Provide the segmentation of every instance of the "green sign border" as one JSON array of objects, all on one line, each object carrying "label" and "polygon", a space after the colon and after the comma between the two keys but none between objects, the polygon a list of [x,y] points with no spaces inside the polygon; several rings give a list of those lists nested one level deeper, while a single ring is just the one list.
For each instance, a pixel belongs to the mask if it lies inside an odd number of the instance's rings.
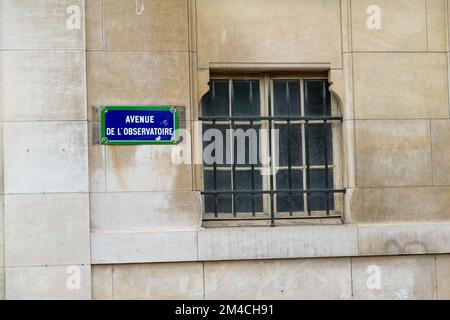
[{"label": "green sign border", "polygon": [[[103,106],[100,108],[101,118],[101,144],[104,145],[175,145],[179,143],[179,108],[176,106]],[[172,141],[162,141],[134,140],[122,141],[108,140],[106,136],[105,127],[105,114],[110,110],[141,110],[164,111],[171,111],[174,117],[174,121],[175,139]]]}]

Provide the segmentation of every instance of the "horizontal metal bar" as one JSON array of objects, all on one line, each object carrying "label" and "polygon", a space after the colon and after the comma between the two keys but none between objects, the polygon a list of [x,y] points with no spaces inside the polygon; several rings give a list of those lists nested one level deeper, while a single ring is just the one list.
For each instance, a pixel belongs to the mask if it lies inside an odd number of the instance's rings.
[{"label": "horizontal metal bar", "polygon": [[279,193],[283,194],[302,193],[310,194],[313,193],[346,193],[346,189],[312,189],[308,190],[296,189],[291,189],[287,190],[237,190],[231,191],[233,190],[213,191],[205,191],[200,193],[203,195],[207,195],[230,194],[271,194],[271,195]]},{"label": "horizontal metal bar", "polygon": [[[342,218],[342,215],[331,215],[327,216],[325,215],[323,216],[301,216],[283,217],[279,217],[275,216],[274,220],[307,220],[332,219],[338,219]],[[244,218],[238,218],[240,217],[232,218],[204,218],[203,221],[257,221],[271,221],[270,215],[266,217]]]},{"label": "horizontal metal bar", "polygon": [[255,121],[274,120],[272,121],[281,120],[286,120],[311,121],[343,121],[343,117],[321,116],[205,116],[198,119],[204,121]]}]

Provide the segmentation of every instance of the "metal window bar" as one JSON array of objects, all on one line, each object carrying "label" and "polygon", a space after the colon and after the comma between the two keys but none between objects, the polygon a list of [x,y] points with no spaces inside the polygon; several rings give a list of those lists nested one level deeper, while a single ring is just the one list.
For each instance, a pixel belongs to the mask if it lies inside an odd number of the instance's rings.
[{"label": "metal window bar", "polygon": [[[274,194],[275,193],[271,192],[269,193],[270,197],[270,215],[271,227],[275,226],[275,217],[274,198]],[[272,120],[269,120],[269,145],[270,159],[272,159],[272,153],[271,153],[273,149],[272,142]],[[270,190],[274,190],[274,171],[275,169],[273,164],[271,162],[270,186]]]},{"label": "metal window bar", "polygon": [[[236,185],[235,180],[236,182],[235,168],[234,157],[235,159],[234,140],[235,120],[231,118],[230,126],[230,130],[231,128],[230,134],[232,135],[233,139],[231,143],[231,154],[232,158],[231,165],[231,170],[232,174],[231,179],[231,186],[232,190],[236,190]],[[234,87],[234,83],[231,79],[229,82],[229,95],[230,99],[229,108],[229,113],[230,117],[232,117],[233,113],[233,107],[235,104]],[[236,200],[235,193],[233,193],[232,196],[232,213],[233,217],[237,217],[236,208]]]},{"label": "metal window bar", "polygon": [[[291,129],[291,120],[288,120],[287,124],[288,128],[288,188],[291,189],[292,187],[292,154],[291,150],[292,146]],[[285,95],[286,93],[287,111],[289,117],[291,114],[290,91],[289,93],[289,81],[286,81],[286,90]],[[292,193],[289,193],[288,197],[289,201],[289,215],[292,216],[293,214],[293,209],[292,211],[293,204],[292,197]]]},{"label": "metal window bar", "polygon": [[[328,170],[329,172],[328,155],[328,129],[327,120],[325,120],[323,126],[324,126],[323,130],[324,138],[324,150],[325,172],[324,177],[325,181],[325,189],[329,189],[329,176]],[[327,99],[326,86],[324,82],[323,87],[322,93],[323,109],[323,115],[325,116],[327,113]],[[329,200],[329,193],[327,192],[325,193],[325,197],[326,215],[328,216],[330,215]]]},{"label": "metal window bar", "polygon": [[[251,109],[250,113],[253,117],[254,112],[254,108],[253,91],[253,85],[251,81],[250,83],[249,96],[250,105]],[[254,178],[255,170],[255,166],[252,162],[251,169],[251,184],[252,190],[255,190],[255,182]],[[252,216],[255,217],[256,216],[255,199],[255,195],[251,193],[252,212]],[[252,119],[250,122],[250,127],[253,128],[254,122]]]},{"label": "metal window bar", "polygon": [[[306,189],[309,189],[311,184],[310,183],[310,174],[311,170],[310,163],[310,159],[309,132],[309,126],[308,119],[306,119],[305,122],[304,126],[305,144],[305,157],[306,173],[305,171],[306,179]],[[311,203],[311,194],[307,192],[306,196],[307,200],[306,201],[306,208],[308,216],[312,216]],[[302,111],[306,114],[306,109],[309,105],[309,93],[306,87],[306,83],[304,81],[303,85],[304,89],[305,103],[305,110]]]},{"label": "metal window bar", "polygon": [[338,194],[339,193],[345,193],[347,189],[307,189],[309,190],[301,189],[280,189],[276,190],[233,190],[227,191],[229,190],[211,191],[204,191],[201,193],[205,195],[224,194],[270,194],[268,195],[280,193],[282,194],[297,193],[303,193],[307,194],[316,193],[324,193],[326,192]]},{"label": "metal window bar", "polygon": [[[212,85],[212,97],[214,112],[214,116],[217,116],[217,107],[215,89],[215,83],[213,80]],[[213,167],[214,172],[213,175],[213,181],[214,189],[217,190],[217,164],[214,160]],[[217,219],[218,215],[218,195],[214,193],[214,215]],[[217,121],[213,120],[213,127],[216,127],[216,122]]]},{"label": "metal window bar", "polygon": [[[198,120],[211,122],[214,127],[218,121],[229,122],[233,133],[235,129],[235,121],[249,121],[252,128],[255,122],[268,121],[269,125],[269,155],[272,159],[273,148],[272,143],[272,126],[275,121],[287,121],[288,133],[288,189],[284,190],[274,190],[274,178],[272,173],[270,176],[270,190],[255,190],[255,183],[254,179],[255,165],[251,164],[251,190],[236,190],[235,185],[235,174],[234,153],[231,166],[232,176],[231,187],[230,191],[221,191],[217,190],[217,164],[213,163],[214,177],[214,190],[205,190],[202,195],[214,195],[214,217],[218,220],[228,220],[226,219],[218,219],[218,196],[223,195],[230,194],[232,198],[232,214],[234,219],[238,218],[236,207],[236,195],[251,195],[252,219],[259,220],[267,220],[267,218],[256,218],[255,195],[269,195],[270,199],[270,218],[271,226],[275,226],[275,220],[286,219],[281,217],[275,217],[274,196],[281,194],[287,194],[289,198],[289,217],[293,218],[292,201],[292,195],[298,193],[306,194],[307,200],[306,202],[308,217],[312,217],[311,198],[311,194],[321,193],[325,193],[325,199],[326,216],[331,217],[329,201],[329,195],[343,194],[347,191],[344,189],[330,189],[329,180],[328,127],[333,122],[338,121],[342,122],[344,117],[327,116],[327,95],[325,82],[322,87],[323,116],[304,116],[303,111],[301,116],[292,115],[290,101],[289,81],[286,81],[286,100],[288,104],[288,116],[277,116],[273,115],[271,97],[272,92],[269,90],[268,105],[268,116],[254,116],[254,104],[252,83],[250,80],[249,98],[251,109],[251,116],[234,116],[232,110],[234,99],[233,83],[231,79],[228,84],[229,88],[230,101],[229,106],[229,116],[217,116],[217,108],[215,86],[214,81],[212,81],[212,100],[214,111],[214,116],[202,116]],[[319,123],[323,126],[325,173],[324,189],[311,189],[311,173],[309,135],[310,122]],[[307,184],[303,189],[292,189],[292,156],[291,152],[292,144],[292,140],[291,121],[300,121],[304,128],[305,142],[305,162],[301,167],[305,167]],[[306,86],[306,82],[302,82],[305,87],[304,92],[305,105],[309,106],[309,95]],[[272,164],[271,169],[274,174],[274,165]],[[231,146],[234,150],[234,140]],[[236,219],[239,220],[248,220],[246,219]]]},{"label": "metal window bar", "polygon": [[[305,150],[306,170],[306,180],[307,182],[306,189],[309,189],[311,184],[310,177],[311,167],[310,163],[309,136],[309,125],[308,121],[304,124],[305,132]],[[310,193],[307,193],[307,199],[306,203],[308,216],[312,216],[311,203],[311,197]]]},{"label": "metal window bar", "polygon": [[228,116],[230,117],[222,116],[203,116],[198,119],[204,121],[233,121],[231,120],[238,121],[289,121],[287,120],[294,121],[315,122],[319,123],[325,121],[325,120],[330,121],[343,121],[343,117],[333,116],[298,116],[294,115],[286,116],[274,116],[271,115],[267,116]]}]

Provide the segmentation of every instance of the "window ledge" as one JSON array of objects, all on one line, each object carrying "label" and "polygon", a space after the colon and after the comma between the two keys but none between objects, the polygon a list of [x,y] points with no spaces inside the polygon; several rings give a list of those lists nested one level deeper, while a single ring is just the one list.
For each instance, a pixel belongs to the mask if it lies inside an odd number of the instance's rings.
[{"label": "window ledge", "polygon": [[237,260],[270,259],[299,258],[322,257],[352,256],[357,255],[357,230],[356,225],[334,225],[320,226],[291,226],[271,228],[235,228],[203,229],[198,232],[199,261],[219,260]]},{"label": "window ledge", "polygon": [[[246,220],[232,219],[226,219],[222,220],[213,218],[211,219],[203,220],[202,225],[203,228],[219,228],[242,227],[271,227],[271,220],[264,220],[250,219]],[[276,227],[285,226],[309,226],[313,225],[317,226],[324,225],[342,225],[344,224],[341,216],[336,216],[334,217],[312,218],[303,218],[281,219],[277,219],[275,222]]]},{"label": "window ledge", "polygon": [[368,256],[381,255],[445,254],[450,253],[450,222],[443,223],[376,224],[364,225],[349,224],[343,225],[288,226],[280,227],[207,228],[187,230],[148,232],[91,233],[92,264],[111,264],[204,261],[315,258]]},{"label": "window ledge", "polygon": [[210,63],[209,70],[213,72],[328,72],[331,68],[331,64],[326,62],[322,63],[288,63],[290,62],[282,63],[269,63],[265,62],[257,63]]}]

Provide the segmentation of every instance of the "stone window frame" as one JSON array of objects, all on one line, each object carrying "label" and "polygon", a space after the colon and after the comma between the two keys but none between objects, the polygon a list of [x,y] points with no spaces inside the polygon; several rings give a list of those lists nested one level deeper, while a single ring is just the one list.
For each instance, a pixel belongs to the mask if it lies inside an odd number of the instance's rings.
[{"label": "stone window frame", "polygon": [[[343,116],[341,110],[340,101],[331,88],[332,86],[328,72],[307,71],[305,72],[265,72],[261,73],[257,72],[218,72],[209,74],[208,80],[256,80],[260,80],[260,95],[261,111],[269,109],[268,90],[273,91],[272,85],[274,80],[280,79],[287,80],[300,80],[301,94],[302,114],[304,114],[304,80],[327,80],[329,84],[328,90],[330,91],[331,105],[331,116]],[[311,216],[298,217],[287,220],[277,220],[276,226],[288,225],[315,224],[340,224],[344,223],[345,216],[344,211],[345,195],[339,193],[334,196],[335,213],[325,217],[321,211],[313,212]],[[333,151],[333,162],[330,166],[333,170],[333,175],[334,189],[339,189],[344,188],[344,184],[342,162],[343,153],[342,134],[343,126],[341,122],[328,122],[331,124],[333,141],[332,147]],[[265,226],[270,225],[270,221],[262,221],[254,219],[243,220],[235,219],[224,220],[220,219],[205,219],[205,202],[202,196],[202,206],[201,218],[203,227],[219,227],[223,226],[227,227],[238,226]],[[203,169],[203,165],[200,165],[195,171],[194,179],[196,187],[200,192],[204,190]],[[207,93],[208,89],[199,99],[197,114],[200,119],[201,112],[201,98]],[[264,196],[264,211],[267,212],[267,202],[270,202],[269,196]],[[302,134],[302,158],[305,152],[305,136]],[[267,181],[263,185],[263,190],[268,190]],[[273,106],[273,94],[271,94],[271,103]],[[302,171],[304,171],[305,164],[303,162]],[[302,124],[302,133],[304,132],[304,127]],[[306,213],[306,204],[304,210]]]}]

